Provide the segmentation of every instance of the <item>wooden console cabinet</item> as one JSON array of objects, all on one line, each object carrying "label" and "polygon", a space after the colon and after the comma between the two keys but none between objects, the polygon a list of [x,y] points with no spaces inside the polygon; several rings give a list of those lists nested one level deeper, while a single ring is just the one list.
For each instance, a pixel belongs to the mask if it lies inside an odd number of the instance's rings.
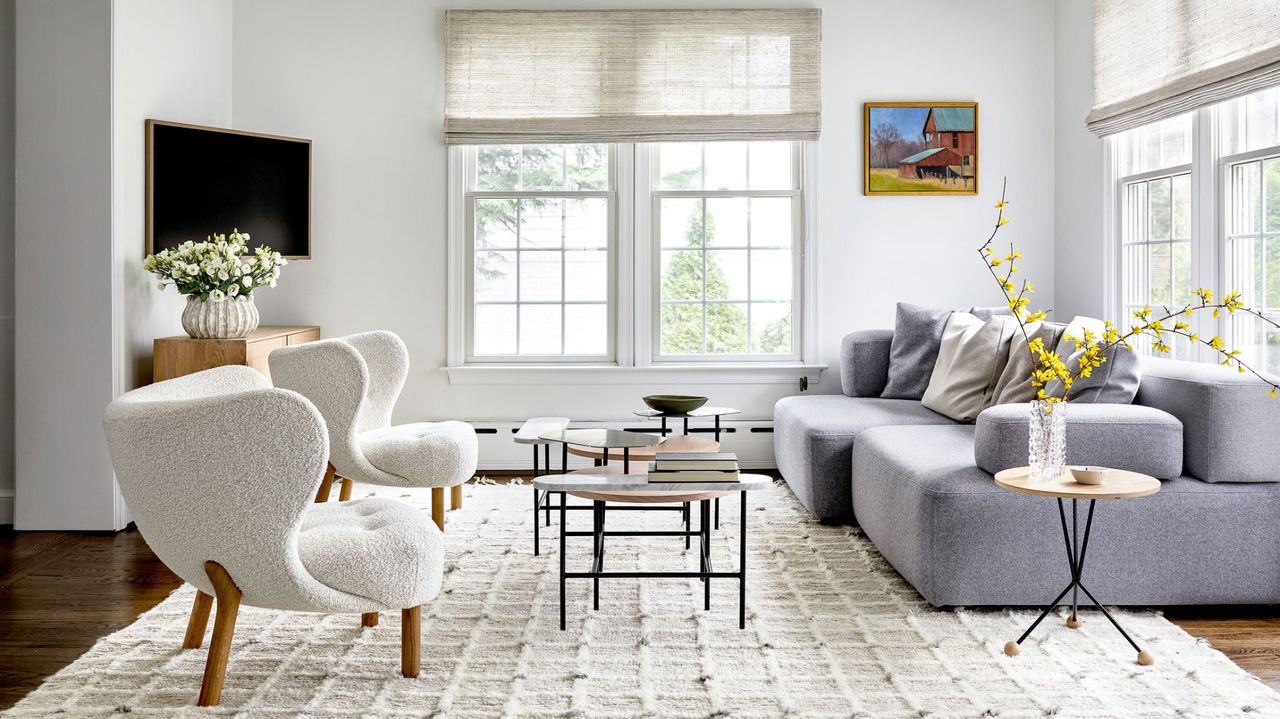
[{"label": "wooden console cabinet", "polygon": [[153,381],[161,381],[224,365],[245,365],[258,370],[269,379],[268,356],[272,350],[282,347],[296,345],[320,339],[320,328],[316,326],[261,326],[244,339],[195,339],[185,336],[158,338],[153,343]]}]

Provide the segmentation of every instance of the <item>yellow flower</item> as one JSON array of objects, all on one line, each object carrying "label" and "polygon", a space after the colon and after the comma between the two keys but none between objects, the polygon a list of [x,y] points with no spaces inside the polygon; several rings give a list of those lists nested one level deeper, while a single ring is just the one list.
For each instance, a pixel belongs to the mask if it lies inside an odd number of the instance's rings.
[{"label": "yellow flower", "polygon": [[1209,343],[1212,348],[1216,350],[1223,350],[1225,345],[1223,340],[1219,336],[1214,336]]},{"label": "yellow flower", "polygon": [[1007,202],[1003,199],[998,201],[994,204],[995,209],[1002,209],[1007,206]]},{"label": "yellow flower", "polygon": [[1009,223],[1009,219],[1003,216],[1000,218],[999,225],[1002,225],[1000,226],[1006,225]]},{"label": "yellow flower", "polygon": [[1269,396],[1273,399],[1277,399],[1278,395],[1278,391],[1274,388],[1269,391]]}]

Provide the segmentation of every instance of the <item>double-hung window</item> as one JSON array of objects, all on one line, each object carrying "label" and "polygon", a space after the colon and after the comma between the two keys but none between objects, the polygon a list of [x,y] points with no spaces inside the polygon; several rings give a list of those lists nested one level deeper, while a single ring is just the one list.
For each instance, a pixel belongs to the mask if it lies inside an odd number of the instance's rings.
[{"label": "double-hung window", "polygon": [[[1280,322],[1280,88],[1273,88],[1221,104],[1218,117],[1224,197],[1225,248],[1227,286],[1242,292],[1247,302],[1273,321]],[[1261,369],[1280,375],[1280,330],[1249,315],[1238,313],[1231,316],[1227,330],[1235,346],[1243,351]]]},{"label": "double-hung window", "polygon": [[[1114,160],[1117,199],[1113,230],[1118,252],[1118,300],[1114,309],[1123,323],[1137,307],[1177,307],[1193,302],[1195,287],[1241,291],[1247,304],[1280,323],[1280,88],[1271,88],[1120,133],[1108,139]],[[1205,337],[1219,335],[1258,369],[1280,374],[1280,330],[1246,313],[1224,314],[1219,319],[1197,315],[1191,330]],[[1172,343],[1173,356],[1186,359],[1220,360],[1216,354],[1179,337]],[[1138,348],[1150,352],[1149,342]]]},{"label": "double-hung window", "polygon": [[465,259],[463,291],[451,293],[452,313],[464,313],[461,361],[472,365],[549,364],[649,366],[716,363],[794,365],[801,362],[805,243],[804,144],[798,140],[550,145],[469,145],[452,149],[450,180],[464,187],[451,189],[462,205],[453,209],[465,219],[452,230],[451,250]]},{"label": "double-hung window", "polygon": [[[1115,138],[1121,176],[1118,182],[1121,199],[1120,241],[1121,245],[1122,313],[1128,318],[1135,309],[1173,307],[1190,303],[1196,286],[1192,257],[1192,178],[1191,171],[1192,115],[1183,115],[1122,133]],[[1193,350],[1185,338],[1178,337],[1171,344],[1175,355],[1186,360]],[[1150,352],[1149,338],[1139,339],[1140,349]]]}]

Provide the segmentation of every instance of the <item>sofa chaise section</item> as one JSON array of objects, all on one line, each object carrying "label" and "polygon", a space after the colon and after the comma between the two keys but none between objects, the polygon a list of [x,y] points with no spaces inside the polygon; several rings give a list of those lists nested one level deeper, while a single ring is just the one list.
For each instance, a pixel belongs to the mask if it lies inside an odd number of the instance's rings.
[{"label": "sofa chaise section", "polygon": [[850,489],[850,451],[859,433],[870,428],[892,425],[920,425],[955,424],[951,420],[923,407],[920,401],[837,395],[789,396],[777,402],[774,411],[774,449],[779,471],[801,503],[818,519],[830,519],[850,516],[852,512]]},{"label": "sofa chaise section", "polygon": [[[1055,595],[1069,581],[1057,504],[1052,500],[1003,490],[974,461],[975,427],[953,426],[891,426],[865,429],[852,448],[852,501],[864,532],[899,572],[934,606],[1036,605]],[[1164,480],[1161,491],[1146,498],[1098,502],[1083,580],[1102,602],[1130,605],[1273,603],[1280,600],[1280,534],[1273,521],[1280,509],[1280,483],[1210,484],[1188,476]],[[1079,521],[1083,527],[1088,504],[1081,503]]]}]

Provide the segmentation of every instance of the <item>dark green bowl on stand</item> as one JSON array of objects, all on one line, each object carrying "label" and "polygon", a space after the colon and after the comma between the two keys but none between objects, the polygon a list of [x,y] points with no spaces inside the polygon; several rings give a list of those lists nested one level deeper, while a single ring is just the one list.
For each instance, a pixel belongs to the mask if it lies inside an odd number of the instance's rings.
[{"label": "dark green bowl on stand", "polygon": [[707,397],[679,395],[651,395],[643,398],[644,403],[654,410],[666,414],[686,414],[701,407],[708,401]]}]

